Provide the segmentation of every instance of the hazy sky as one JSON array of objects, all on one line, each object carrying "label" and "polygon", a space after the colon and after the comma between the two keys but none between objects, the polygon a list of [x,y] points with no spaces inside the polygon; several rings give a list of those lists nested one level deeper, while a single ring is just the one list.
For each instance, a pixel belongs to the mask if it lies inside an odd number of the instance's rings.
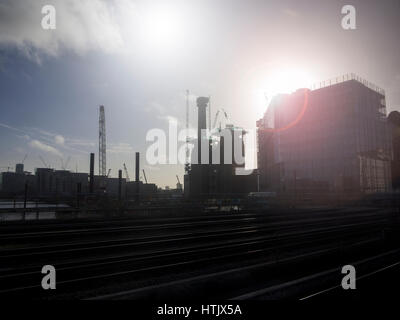
[{"label": "hazy sky", "polygon": [[[98,152],[98,105],[105,104],[107,128],[107,165],[114,177],[125,161],[132,177],[134,152],[140,151],[144,162],[144,153],[150,144],[144,140],[148,130],[154,128],[167,129],[169,118],[176,118],[181,128],[185,126],[185,90],[189,89],[192,95],[191,124],[196,124],[194,97],[200,95],[212,96],[212,109],[223,108],[229,113],[231,123],[248,128],[254,128],[256,120],[261,117],[266,108],[265,92],[268,96],[288,84],[303,86],[352,72],[372,82],[386,90],[388,111],[400,110],[400,0],[324,1],[299,0],[259,1],[209,0],[156,1],[48,0],[0,0],[0,151],[0,170],[19,162],[28,154],[25,164],[29,172],[42,165],[39,154],[53,167],[60,169],[62,160],[71,157],[69,169],[87,172],[89,165],[89,152]],[[165,165],[155,167],[144,164],[148,180],[163,186],[176,184],[175,174],[183,175],[183,166]],[[51,3],[56,9],[56,30],[43,30],[41,26],[41,7]],[[356,30],[344,30],[341,25],[341,7],[348,4],[356,7]],[[276,87],[278,79],[282,87]]]}]

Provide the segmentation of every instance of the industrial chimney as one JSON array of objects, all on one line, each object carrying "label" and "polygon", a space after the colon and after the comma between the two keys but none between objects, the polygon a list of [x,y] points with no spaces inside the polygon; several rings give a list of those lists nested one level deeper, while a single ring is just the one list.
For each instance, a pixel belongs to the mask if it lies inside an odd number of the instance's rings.
[{"label": "industrial chimney", "polygon": [[135,175],[136,193],[136,201],[139,201],[140,187],[139,177],[140,163],[140,153],[138,152],[136,152],[135,167]]},{"label": "industrial chimney", "polygon": [[90,153],[90,169],[89,192],[92,193],[94,192],[94,160],[95,162],[94,155],[95,157],[94,153]]},{"label": "industrial chimney", "polygon": [[209,102],[209,98],[207,97],[198,97],[197,99],[198,115],[198,162],[200,165],[201,161],[201,150],[202,140],[204,144],[205,143],[207,138],[205,132],[207,128],[206,121],[206,109]]}]

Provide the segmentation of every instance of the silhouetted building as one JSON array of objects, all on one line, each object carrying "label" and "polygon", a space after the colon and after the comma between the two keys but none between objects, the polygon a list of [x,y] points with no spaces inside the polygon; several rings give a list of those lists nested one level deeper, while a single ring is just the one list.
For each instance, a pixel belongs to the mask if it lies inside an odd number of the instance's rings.
[{"label": "silhouetted building", "polygon": [[24,172],[24,164],[20,163],[16,164],[15,172],[19,174],[23,174]]},{"label": "silhouetted building", "polygon": [[[95,174],[94,179],[94,193],[99,194],[107,194],[111,196],[118,196],[119,190],[119,178],[112,178],[105,176],[96,176]],[[121,189],[121,193],[122,197],[124,197],[126,193],[126,180],[124,177],[122,180]]]},{"label": "silhouetted building", "polygon": [[394,111],[389,114],[388,119],[392,140],[393,152],[393,159],[391,163],[392,182],[392,186],[394,190],[400,190],[400,114],[398,111]]},{"label": "silhouetted building", "polygon": [[37,190],[38,194],[44,196],[48,196],[52,194],[55,186],[55,183],[54,170],[49,168],[37,168],[35,171]]},{"label": "silhouetted building", "polygon": [[244,135],[247,133],[241,128],[235,127],[232,125],[227,125],[224,129],[220,129],[211,133],[206,131],[206,108],[209,101],[208,98],[202,97],[197,98],[198,114],[198,134],[197,143],[192,154],[192,159],[189,172],[184,178],[186,197],[201,199],[210,198],[231,198],[242,197],[252,191],[257,191],[257,178],[256,174],[244,174],[244,169],[245,165],[244,160],[245,155],[244,144]]},{"label": "silhouetted building", "polygon": [[271,102],[263,118],[257,122],[258,132],[258,165],[262,190],[294,193],[306,190],[309,194],[335,191],[345,193],[367,193],[386,192],[391,190],[391,176],[390,163],[392,151],[391,138],[389,134],[386,116],[385,95],[383,90],[351,74],[331,85],[314,90],[300,89],[291,94],[277,95]]},{"label": "silhouetted building", "polygon": [[137,183],[137,181],[133,181],[127,182],[127,197],[130,199],[135,199],[137,195],[138,191],[139,193],[139,198],[144,199],[150,199],[157,195],[158,189],[156,184],[148,183],[143,183],[140,179]]},{"label": "silhouetted building", "polygon": [[53,196],[55,195],[67,197],[76,195],[78,188],[78,184],[81,184],[81,193],[87,193],[89,190],[88,181],[89,175],[86,173],[76,173],[65,170],[57,170],[46,168],[37,168],[35,175],[37,195],[42,196]]},{"label": "silhouetted building", "polygon": [[25,188],[25,184],[28,184],[28,188],[30,192],[36,192],[36,178],[34,175],[14,172],[2,172],[0,175],[0,190],[2,194],[7,196],[20,195],[24,193]]}]

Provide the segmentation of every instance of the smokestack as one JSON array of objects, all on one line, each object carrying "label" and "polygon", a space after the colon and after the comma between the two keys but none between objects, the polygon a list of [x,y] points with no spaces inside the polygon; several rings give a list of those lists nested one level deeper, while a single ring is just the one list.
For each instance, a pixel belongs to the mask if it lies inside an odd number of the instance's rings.
[{"label": "smokestack", "polygon": [[207,128],[206,121],[206,110],[209,99],[208,97],[198,97],[197,99],[198,115],[198,164],[202,163],[201,162],[201,147],[202,141],[206,138],[204,130]]},{"label": "smokestack", "polygon": [[139,199],[139,191],[140,193],[139,186],[139,178],[140,162],[140,153],[138,152],[136,152],[135,167],[135,173],[136,191],[136,201],[140,200]]},{"label": "smokestack", "polygon": [[90,177],[89,192],[92,193],[94,192],[94,163],[95,157],[94,153],[90,153]]},{"label": "smokestack", "polygon": [[118,198],[119,202],[121,200],[122,188],[122,170],[119,170],[118,173]]},{"label": "smokestack", "polygon": [[140,158],[140,153],[138,152],[136,152],[136,156],[135,169],[135,181],[138,182],[139,182],[139,178],[140,164],[139,160]]}]

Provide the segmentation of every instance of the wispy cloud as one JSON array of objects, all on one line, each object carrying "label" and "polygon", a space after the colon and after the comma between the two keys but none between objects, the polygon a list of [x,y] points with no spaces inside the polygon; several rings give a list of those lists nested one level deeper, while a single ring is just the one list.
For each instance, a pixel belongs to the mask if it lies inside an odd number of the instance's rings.
[{"label": "wispy cloud", "polygon": [[[69,138],[57,133],[38,128],[26,128],[22,129],[4,123],[0,123],[0,127],[10,130],[15,132],[17,137],[26,140],[30,147],[34,147],[38,150],[40,150],[52,153],[58,155],[62,154],[59,148],[70,153],[74,154],[79,153],[84,154],[88,153],[87,148],[93,148],[96,144],[95,142],[90,140]],[[54,152],[55,149],[58,152]],[[46,148],[48,147],[53,149]]]},{"label": "wispy cloud", "polygon": [[26,56],[40,63],[40,54],[55,56],[59,54],[62,49],[66,49],[81,55],[90,50],[100,50],[104,52],[114,52],[122,49],[123,43],[120,27],[118,23],[120,16],[134,9],[133,3],[127,0],[117,1],[87,0],[52,0],[51,4],[56,8],[56,30],[44,30],[41,26],[41,8],[48,2],[40,1],[10,0],[3,0],[0,6],[0,44],[13,45],[20,49]]},{"label": "wispy cloud", "polygon": [[107,153],[114,154],[132,154],[134,151],[133,147],[128,143],[119,143],[115,144],[109,144],[109,146],[107,149]]},{"label": "wispy cloud", "polygon": [[55,143],[58,145],[59,145],[63,146],[65,142],[65,140],[63,136],[61,135],[55,135],[54,138]]},{"label": "wispy cloud", "polygon": [[26,134],[26,132],[16,127],[11,126],[7,124],[1,123],[0,122],[0,127],[1,127],[14,131]]},{"label": "wispy cloud", "polygon": [[62,157],[62,153],[57,149],[38,140],[32,140],[29,142],[29,146],[35,149],[48,153],[61,157]]},{"label": "wispy cloud", "polygon": [[94,141],[82,139],[76,139],[66,138],[66,143],[71,146],[82,147],[88,148],[89,147],[95,147],[96,145],[96,143]]},{"label": "wispy cloud", "polygon": [[39,140],[43,140],[50,145],[54,144],[59,147],[74,153],[78,152],[79,153],[87,153],[87,150],[82,150],[78,148],[82,147],[83,148],[94,147],[95,143],[92,141],[81,139],[77,139],[66,137],[58,133],[53,132],[39,128],[30,128],[30,131],[34,132],[36,136],[38,136]]}]

